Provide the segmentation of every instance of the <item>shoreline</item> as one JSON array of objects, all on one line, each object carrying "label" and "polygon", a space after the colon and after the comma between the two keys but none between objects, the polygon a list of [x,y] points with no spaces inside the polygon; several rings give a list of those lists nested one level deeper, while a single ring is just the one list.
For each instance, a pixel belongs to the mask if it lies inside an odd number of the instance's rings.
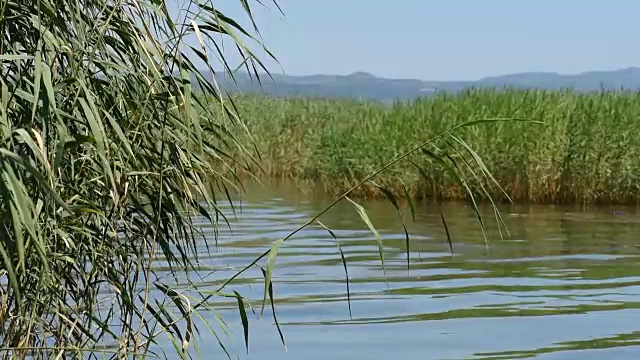
[{"label": "shoreline", "polygon": [[[640,212],[640,199],[634,202],[613,202],[603,201],[581,202],[534,202],[518,201],[508,202],[505,198],[497,199],[492,199],[497,207],[526,209],[530,207],[560,207],[572,211],[589,211],[608,208],[613,212],[617,209],[636,210]],[[343,191],[328,191],[326,186],[320,182],[306,179],[302,180],[291,177],[284,177],[279,176],[268,178],[259,178],[262,184],[266,187],[293,189],[300,195],[304,197],[317,198],[332,200],[341,195],[348,189],[340,189]],[[357,201],[369,202],[376,201],[388,201],[387,196],[372,185],[367,192],[353,192],[349,197]],[[470,198],[445,198],[437,199],[412,197],[411,201],[416,205],[447,204],[460,204],[471,205]],[[243,185],[258,186],[256,181],[252,177],[240,175],[239,177]],[[395,198],[401,205],[406,205],[407,201],[404,191],[398,192],[392,192]],[[491,206],[493,204],[489,200],[476,198],[476,202],[479,207]]]}]

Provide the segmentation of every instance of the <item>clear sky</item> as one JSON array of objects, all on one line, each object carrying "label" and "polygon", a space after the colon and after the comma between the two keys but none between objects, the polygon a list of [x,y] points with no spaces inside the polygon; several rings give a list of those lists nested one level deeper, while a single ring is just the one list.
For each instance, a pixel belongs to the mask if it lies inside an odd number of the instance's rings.
[{"label": "clear sky", "polygon": [[[286,17],[282,17],[270,0],[262,0],[270,9],[255,7],[258,24],[267,46],[278,58],[285,73],[290,75],[327,74],[345,74],[361,71],[388,78],[418,78],[426,80],[471,80],[486,76],[529,71],[548,71],[564,73],[575,73],[592,70],[609,70],[640,65],[640,0],[344,0],[277,0]],[[238,0],[219,0],[213,2],[232,17],[242,13]]]}]

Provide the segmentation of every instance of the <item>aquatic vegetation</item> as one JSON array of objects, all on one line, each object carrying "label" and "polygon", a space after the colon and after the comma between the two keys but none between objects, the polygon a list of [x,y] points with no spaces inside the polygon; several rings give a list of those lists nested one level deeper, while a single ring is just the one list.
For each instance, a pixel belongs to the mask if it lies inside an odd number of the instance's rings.
[{"label": "aquatic vegetation", "polygon": [[[209,1],[187,1],[181,15],[167,9],[169,2],[142,0],[123,1],[9,0],[0,4],[0,196],[1,242],[0,249],[0,357],[5,358],[74,357],[84,352],[121,358],[147,352],[160,336],[175,344],[177,354],[183,355],[193,344],[197,314],[192,310],[188,294],[173,290],[171,279],[158,279],[153,269],[158,264],[171,268],[173,274],[194,269],[198,262],[197,242],[202,238],[193,214],[209,219],[215,226],[224,221],[214,202],[238,185],[235,178],[227,178],[214,171],[244,158],[239,145],[219,129],[240,122],[212,81],[191,60],[224,57],[212,43],[220,36],[257,45],[239,24],[213,7]],[[249,69],[261,66],[248,47],[240,42],[237,48]],[[226,110],[222,117],[201,104],[213,99]],[[230,146],[236,150],[234,159],[224,155]],[[246,0],[237,3],[250,16]],[[204,133],[220,136],[218,140],[205,139]]]},{"label": "aquatic vegetation", "polygon": [[[319,183],[330,192],[338,195],[359,179],[419,142],[458,124],[475,119],[510,118],[525,119],[533,122],[512,121],[498,122],[489,126],[475,126],[457,130],[456,135],[482,156],[481,160],[512,200],[523,202],[546,203],[636,203],[640,197],[640,138],[636,135],[640,130],[640,92],[604,91],[596,93],[581,93],[566,91],[469,89],[458,95],[442,94],[409,102],[398,102],[390,106],[377,103],[335,99],[275,98],[252,96],[238,97],[236,102],[261,154],[263,169],[272,177],[283,177]],[[419,198],[458,200],[468,197],[463,183],[439,166],[439,162],[422,153],[415,155],[376,177],[376,182],[388,188],[397,196],[404,196],[401,178],[411,194]],[[449,163],[454,160],[468,179],[476,177],[465,164],[471,157],[463,143],[448,137],[425,148],[436,154],[450,153]],[[365,186],[356,192],[363,196],[383,196],[375,186]],[[486,189],[494,199],[506,199],[499,187],[494,186]],[[471,190],[480,198],[486,198],[477,183]],[[424,171],[416,173],[414,165],[419,165]]]}]

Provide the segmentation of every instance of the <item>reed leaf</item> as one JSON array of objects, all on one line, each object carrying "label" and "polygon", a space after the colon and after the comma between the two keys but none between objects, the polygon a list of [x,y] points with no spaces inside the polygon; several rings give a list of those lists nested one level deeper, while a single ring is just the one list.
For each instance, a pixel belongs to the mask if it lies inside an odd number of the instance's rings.
[{"label": "reed leaf", "polygon": [[[0,231],[4,240],[0,245],[0,291],[6,296],[6,314],[0,318],[0,349],[12,349],[1,353],[0,358],[67,358],[79,353],[100,353],[106,344],[118,344],[103,355],[118,358],[169,351],[157,347],[164,341],[176,341],[176,356],[191,356],[200,319],[191,305],[190,293],[178,293],[169,283],[159,282],[153,270],[157,262],[165,263],[174,277],[181,271],[196,272],[198,242],[204,240],[193,218],[200,216],[218,227],[226,218],[215,205],[218,197],[229,197],[229,187],[240,188],[239,178],[224,174],[224,170],[242,162],[254,167],[253,155],[228,130],[231,125],[242,127],[242,121],[210,74],[213,69],[229,62],[217,42],[230,40],[248,68],[266,70],[254,54],[263,47],[255,31],[219,10],[210,0],[186,0],[175,13],[176,2],[160,0],[133,0],[127,1],[7,0],[0,3],[0,72],[1,94],[0,127]],[[251,8],[257,1],[237,0],[237,7],[254,22]],[[213,53],[222,58],[217,64]]]}]

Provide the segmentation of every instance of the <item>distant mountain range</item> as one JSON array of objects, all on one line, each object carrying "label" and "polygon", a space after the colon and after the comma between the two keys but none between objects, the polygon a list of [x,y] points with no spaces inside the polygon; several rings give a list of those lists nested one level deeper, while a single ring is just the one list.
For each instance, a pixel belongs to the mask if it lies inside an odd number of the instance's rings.
[{"label": "distant mountain range", "polygon": [[456,92],[470,87],[483,88],[491,87],[496,88],[510,87],[521,88],[552,89],[570,88],[579,91],[597,91],[601,89],[617,89],[640,90],[640,68],[632,67],[611,71],[594,71],[571,75],[566,75],[548,72],[535,72],[511,74],[484,78],[473,81],[426,81],[414,79],[389,79],[377,77],[368,73],[358,72],[347,75],[324,75],[292,76],[273,74],[273,80],[266,75],[261,76],[262,88],[256,80],[243,73],[236,75],[236,84],[225,77],[216,78],[227,90],[238,90],[244,93],[257,93],[261,92],[274,96],[344,97],[388,102],[396,99],[404,100],[422,96],[429,96],[437,92]]}]

